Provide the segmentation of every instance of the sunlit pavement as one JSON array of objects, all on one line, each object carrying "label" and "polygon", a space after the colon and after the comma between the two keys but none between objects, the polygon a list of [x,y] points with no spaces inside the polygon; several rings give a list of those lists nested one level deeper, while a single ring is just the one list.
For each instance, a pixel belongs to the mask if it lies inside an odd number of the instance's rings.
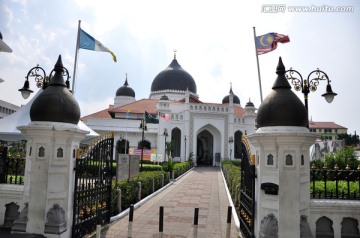
[{"label": "sunlit pavement", "polygon": [[[132,228],[132,237],[136,238],[151,237],[159,237],[159,207],[164,206],[164,220],[162,237],[172,237],[177,238],[184,237],[204,237],[208,238],[217,237],[226,237],[227,223],[227,212],[229,204],[220,168],[218,167],[197,167],[175,182],[165,190],[148,201],[134,211],[134,216]],[[112,238],[117,238],[128,237],[128,222],[129,218],[128,215],[120,219],[111,223],[107,229],[102,232],[101,237]],[[199,208],[198,224],[196,236],[194,234],[196,230],[194,227],[194,212],[195,208]],[[239,237],[239,233],[232,219],[230,237]]]}]

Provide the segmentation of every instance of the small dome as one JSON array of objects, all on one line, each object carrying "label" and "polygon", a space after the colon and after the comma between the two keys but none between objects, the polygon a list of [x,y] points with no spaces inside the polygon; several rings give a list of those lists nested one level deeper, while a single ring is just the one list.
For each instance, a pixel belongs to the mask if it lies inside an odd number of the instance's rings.
[{"label": "small dome", "polygon": [[240,104],[240,100],[238,96],[234,94],[232,90],[232,86],[230,86],[230,88],[229,95],[225,96],[222,101],[222,104],[228,104],[230,100],[230,98],[229,100],[231,94],[233,94],[233,103],[236,104]]},{"label": "small dome", "polygon": [[169,66],[158,74],[154,79],[151,86],[151,92],[166,90],[184,91],[188,90],[196,95],[197,89],[195,81],[191,75],[181,67],[176,59],[176,54],[173,60]]},{"label": "small dome", "polygon": [[162,95],[164,96],[161,96],[160,100],[164,101],[165,100],[169,100],[169,99],[166,95]]},{"label": "small dome", "polygon": [[256,107],[254,105],[250,100],[249,98],[249,102],[247,102],[245,107]]},{"label": "small dome", "polygon": [[134,97],[135,99],[135,94],[134,90],[130,87],[128,85],[127,78],[127,74],[126,77],[124,85],[117,89],[116,94],[116,96],[123,96]]},{"label": "small dome", "polygon": [[258,128],[272,126],[291,126],[308,127],[308,120],[307,111],[304,105],[291,89],[291,87],[285,75],[285,69],[280,56],[276,72],[278,74],[277,78],[274,83],[272,90],[268,96],[264,100],[260,106],[258,110],[257,119]]},{"label": "small dome", "polygon": [[44,90],[34,101],[30,109],[30,117],[31,121],[40,121],[61,122],[74,124],[78,124],[80,117],[80,108],[77,102],[67,87],[64,81],[63,74],[64,68],[61,59],[61,54],[54,68],[55,74],[50,79],[49,85]]}]

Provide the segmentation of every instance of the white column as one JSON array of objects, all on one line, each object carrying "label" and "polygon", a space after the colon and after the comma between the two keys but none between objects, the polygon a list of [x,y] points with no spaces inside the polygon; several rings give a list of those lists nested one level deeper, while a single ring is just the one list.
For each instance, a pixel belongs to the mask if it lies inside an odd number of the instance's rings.
[{"label": "white column", "polygon": [[[25,174],[26,183],[24,187],[24,202],[28,202],[28,209],[26,229],[26,233],[44,234],[48,237],[71,237],[71,232],[73,209],[74,174],[75,152],[79,145],[80,140],[84,138],[89,132],[79,129],[77,125],[67,123],[49,122],[32,122],[27,126],[22,126],[18,128],[27,140],[27,150],[26,154],[27,166]],[[47,214],[50,209],[54,209],[55,204],[55,209],[59,208],[64,214],[61,220],[65,220],[61,235],[45,234],[47,219]]]},{"label": "white column", "polygon": [[[277,228],[277,234],[279,238],[300,237],[300,221],[301,215],[305,215],[309,216],[310,196],[308,190],[309,186],[309,180],[303,177],[309,176],[304,170],[305,167],[309,169],[308,153],[310,145],[314,142],[315,138],[306,128],[300,127],[288,127],[279,126],[275,127],[267,127],[259,128],[255,133],[248,136],[249,141],[256,149],[256,153],[258,157],[256,166],[257,168],[257,186],[261,188],[261,184],[270,183],[278,185],[278,194],[271,194],[264,189],[257,189],[257,199],[255,233],[259,237],[261,232],[268,235],[272,234],[269,228],[267,231],[266,228],[261,226],[261,221],[274,223],[270,214],[273,214],[278,223]],[[306,195],[301,193],[306,191]]]}]

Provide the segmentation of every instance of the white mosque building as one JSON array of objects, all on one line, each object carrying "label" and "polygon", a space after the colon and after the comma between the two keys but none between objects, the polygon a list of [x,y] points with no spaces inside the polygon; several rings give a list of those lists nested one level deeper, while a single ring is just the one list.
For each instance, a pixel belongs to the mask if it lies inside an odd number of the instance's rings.
[{"label": "white mosque building", "polygon": [[[145,149],[152,149],[152,153],[158,156],[157,158],[167,160],[165,153],[165,142],[173,141],[171,156],[175,161],[186,161],[191,154],[193,161],[199,165],[218,166],[223,159],[236,159],[240,158],[242,135],[253,133],[256,129],[256,109],[251,101],[247,102],[244,109],[241,105],[239,97],[234,94],[231,85],[229,94],[224,97],[221,103],[215,102],[203,102],[199,100],[196,83],[192,76],[180,66],[175,55],[169,66],[160,72],[153,80],[149,98],[136,100],[134,91],[129,85],[127,77],[123,86],[117,89],[114,100],[114,104],[103,110],[80,118],[85,124],[98,133],[113,131],[118,150],[122,153],[129,150],[141,148],[141,140]],[[158,124],[146,123],[146,130],[140,129],[146,112],[161,119]],[[144,160],[151,159],[145,152]]]}]

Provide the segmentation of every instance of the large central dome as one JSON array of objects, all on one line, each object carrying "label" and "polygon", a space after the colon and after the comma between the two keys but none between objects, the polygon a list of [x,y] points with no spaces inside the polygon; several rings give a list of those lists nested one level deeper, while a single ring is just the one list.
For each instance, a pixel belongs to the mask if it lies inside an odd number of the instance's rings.
[{"label": "large central dome", "polygon": [[151,86],[151,93],[162,91],[181,91],[186,92],[184,91],[188,90],[196,95],[197,89],[196,84],[192,76],[181,67],[175,57],[174,58],[169,66],[158,74],[154,79]]}]

